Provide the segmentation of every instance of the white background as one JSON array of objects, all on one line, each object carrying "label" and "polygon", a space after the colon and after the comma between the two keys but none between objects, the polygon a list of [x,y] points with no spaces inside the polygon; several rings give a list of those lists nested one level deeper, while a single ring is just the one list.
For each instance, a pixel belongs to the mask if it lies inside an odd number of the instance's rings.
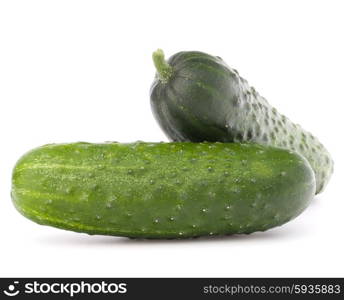
[{"label": "white background", "polygon": [[[344,276],[344,199],[343,194],[344,44],[344,1],[209,1],[66,1],[0,1],[0,130],[1,134],[0,159],[0,276],[267,276]],[[237,236],[179,241],[138,241],[114,237],[90,236],[37,225],[21,216],[14,208],[10,200],[11,171],[17,159],[29,149],[46,143],[80,141],[99,142],[113,140],[128,142],[137,140],[154,141],[168,141],[151,115],[149,100],[149,88],[155,73],[151,59],[151,52],[162,47],[168,56],[182,50],[198,50],[221,56],[229,65],[233,67],[279,110],[317,136],[331,152],[335,161],[335,173],[325,192],[315,198],[309,208],[295,220],[279,228],[246,236]]]}]

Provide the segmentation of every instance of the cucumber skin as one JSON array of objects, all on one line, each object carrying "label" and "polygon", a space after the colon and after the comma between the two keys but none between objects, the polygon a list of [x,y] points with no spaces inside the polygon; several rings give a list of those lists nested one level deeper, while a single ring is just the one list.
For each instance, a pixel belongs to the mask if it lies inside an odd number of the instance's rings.
[{"label": "cucumber skin", "polygon": [[148,143],[138,142],[129,144],[110,143],[100,144],[79,143],[46,145],[35,149],[23,156],[17,163],[13,171],[12,186],[12,198],[16,209],[26,217],[38,223],[78,232],[139,238],[182,238],[209,235],[223,235],[264,231],[270,228],[281,225],[299,215],[308,205],[315,192],[315,180],[313,171],[306,160],[298,154],[275,148],[251,144],[229,143]]},{"label": "cucumber skin", "polygon": [[286,116],[279,114],[277,110],[270,105],[264,97],[260,96],[236,70],[231,68],[219,57],[196,51],[184,52],[173,55],[168,61],[173,71],[173,76],[165,82],[161,82],[157,74],[150,91],[153,114],[161,127],[170,140],[183,142],[187,141],[194,142],[208,141],[213,142],[250,142],[282,148],[297,152],[307,159],[315,172],[317,188],[316,193],[322,192],[327,184],[333,172],[333,161],[329,153],[317,138],[289,120]]}]

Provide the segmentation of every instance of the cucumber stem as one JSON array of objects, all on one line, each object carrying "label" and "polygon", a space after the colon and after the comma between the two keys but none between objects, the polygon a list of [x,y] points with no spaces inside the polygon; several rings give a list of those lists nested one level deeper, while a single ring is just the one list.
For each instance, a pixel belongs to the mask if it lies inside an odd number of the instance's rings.
[{"label": "cucumber stem", "polygon": [[167,83],[170,78],[171,77],[173,72],[172,68],[167,62],[165,59],[164,53],[163,50],[159,49],[158,50],[154,52],[152,56],[155,67],[157,71],[158,75],[159,78],[162,83]]}]

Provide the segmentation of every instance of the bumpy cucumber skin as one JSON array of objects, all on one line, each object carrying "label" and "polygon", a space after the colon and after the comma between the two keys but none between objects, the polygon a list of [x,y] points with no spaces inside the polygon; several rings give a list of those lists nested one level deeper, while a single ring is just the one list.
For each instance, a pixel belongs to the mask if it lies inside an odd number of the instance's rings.
[{"label": "bumpy cucumber skin", "polygon": [[283,224],[300,214],[308,205],[315,192],[315,180],[313,171],[306,160],[297,154],[281,149],[252,144],[220,143],[149,143],[137,142],[129,144],[110,143],[100,144],[79,143],[46,145],[31,151],[20,159],[14,169],[12,183],[12,197],[15,207],[26,217],[38,223],[78,232],[139,238],[182,238],[209,235],[223,235],[263,231]]},{"label": "bumpy cucumber skin", "polygon": [[329,153],[317,138],[289,120],[286,116],[282,115],[251,87],[246,80],[239,76],[238,72],[230,67],[220,58],[200,52],[190,51],[192,52],[180,52],[172,56],[168,61],[173,70],[172,77],[162,83],[157,75],[151,89],[151,105],[154,115],[162,129],[172,141],[184,141],[199,142],[203,141],[216,142],[251,142],[278,147],[294,151],[305,157],[311,165],[315,173],[317,186],[316,192],[321,193],[328,182],[333,172],[333,161]]}]

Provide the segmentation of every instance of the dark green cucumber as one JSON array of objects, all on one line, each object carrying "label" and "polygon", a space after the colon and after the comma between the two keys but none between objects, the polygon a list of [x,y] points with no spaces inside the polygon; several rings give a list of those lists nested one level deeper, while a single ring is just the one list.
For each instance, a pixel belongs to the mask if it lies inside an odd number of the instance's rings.
[{"label": "dark green cucumber", "polygon": [[47,145],[33,150],[20,159],[14,169],[12,183],[12,197],[15,207],[26,217],[38,223],[74,231],[95,234],[150,238],[179,238],[209,235],[220,235],[263,231],[282,224],[299,215],[307,206],[315,191],[315,180],[313,171],[306,160],[298,154],[281,149],[252,144],[228,143],[149,143],[138,142],[129,144],[110,143],[100,144],[79,143]]},{"label": "dark green cucumber", "polygon": [[280,114],[241,77],[236,70],[229,67],[221,58],[200,52],[180,52],[174,55],[166,62],[162,51],[160,49],[152,55],[158,73],[151,88],[151,104],[154,115],[163,130],[172,141],[184,141],[199,142],[203,141],[216,142],[251,142],[283,148],[297,152],[307,159],[315,172],[317,188],[317,193],[321,192],[328,182],[333,171],[333,162],[327,150],[314,136],[292,122],[286,117]]}]

